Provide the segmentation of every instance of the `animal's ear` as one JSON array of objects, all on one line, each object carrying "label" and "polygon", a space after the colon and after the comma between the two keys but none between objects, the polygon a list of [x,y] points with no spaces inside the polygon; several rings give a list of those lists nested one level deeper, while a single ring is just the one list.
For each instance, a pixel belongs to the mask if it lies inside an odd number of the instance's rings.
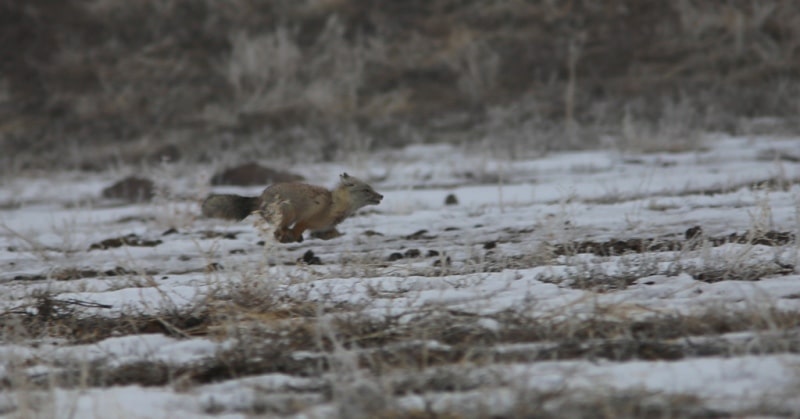
[{"label": "animal's ear", "polygon": [[340,181],[342,185],[348,186],[352,186],[353,184],[352,177],[345,172],[340,175]]}]

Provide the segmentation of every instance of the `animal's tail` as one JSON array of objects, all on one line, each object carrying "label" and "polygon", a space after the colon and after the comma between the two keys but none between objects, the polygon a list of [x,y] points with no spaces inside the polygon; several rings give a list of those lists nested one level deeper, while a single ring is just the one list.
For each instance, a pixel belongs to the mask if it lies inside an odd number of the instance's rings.
[{"label": "animal's tail", "polygon": [[211,194],[206,198],[202,204],[202,214],[207,217],[240,220],[245,218],[259,207],[259,197],[248,197],[232,194]]}]

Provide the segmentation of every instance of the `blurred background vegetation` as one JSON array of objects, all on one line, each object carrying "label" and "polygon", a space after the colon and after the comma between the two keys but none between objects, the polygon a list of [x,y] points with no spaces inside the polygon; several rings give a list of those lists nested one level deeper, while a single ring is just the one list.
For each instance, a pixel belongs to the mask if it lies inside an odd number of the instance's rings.
[{"label": "blurred background vegetation", "polygon": [[413,143],[442,141],[472,144],[510,157],[567,148],[606,147],[647,150],[679,150],[698,146],[698,133],[717,131],[736,133],[796,133],[800,111],[800,2],[793,0],[563,0],[0,0],[0,151],[5,169],[60,168],[94,170],[121,163],[168,157],[200,162],[211,161],[224,154],[298,162],[333,160],[353,152]]}]

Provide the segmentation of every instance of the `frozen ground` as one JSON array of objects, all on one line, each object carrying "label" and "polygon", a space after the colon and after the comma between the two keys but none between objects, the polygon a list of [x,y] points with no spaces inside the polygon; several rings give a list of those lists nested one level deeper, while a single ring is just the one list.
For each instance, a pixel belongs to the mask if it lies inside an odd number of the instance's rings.
[{"label": "frozen ground", "polygon": [[[340,226],[345,236],[329,241],[308,239],[301,244],[276,244],[254,226],[253,217],[239,223],[200,218],[198,202],[208,191],[256,194],[261,188],[207,187],[208,169],[163,166],[148,173],[164,191],[152,203],[131,205],[98,199],[101,189],[111,183],[109,174],[64,173],[44,178],[6,178],[0,189],[0,414],[10,417],[138,418],[291,416],[300,418],[359,417],[779,417],[800,415],[800,282],[796,236],[800,223],[800,140],[721,138],[709,141],[705,150],[673,154],[564,153],[531,160],[503,161],[445,146],[416,146],[343,164],[294,168],[314,183],[331,185],[341,170],[370,180],[386,199]],[[457,205],[444,205],[448,193],[456,196]]]}]

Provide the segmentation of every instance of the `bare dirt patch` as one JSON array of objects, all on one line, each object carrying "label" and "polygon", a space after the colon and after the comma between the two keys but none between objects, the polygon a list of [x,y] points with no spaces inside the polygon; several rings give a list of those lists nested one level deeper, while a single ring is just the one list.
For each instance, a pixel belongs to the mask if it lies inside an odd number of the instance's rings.
[{"label": "bare dirt patch", "polygon": [[700,226],[696,226],[687,230],[685,234],[686,240],[675,240],[667,238],[643,238],[613,239],[602,242],[588,241],[575,242],[568,244],[557,244],[551,246],[554,255],[572,255],[582,253],[589,253],[601,256],[623,255],[629,253],[637,253],[675,251],[696,248],[703,245],[703,240],[714,246],[719,246],[730,243],[773,246],[783,246],[794,242],[795,238],[794,233],[770,230],[765,232],[756,232],[732,233],[726,236],[712,237],[704,237]]},{"label": "bare dirt patch", "polygon": [[60,268],[49,274],[31,274],[15,275],[12,279],[16,281],[38,281],[50,278],[60,281],[67,281],[76,279],[98,277],[111,277],[123,275],[131,275],[137,273],[121,267],[114,267],[116,268],[101,271],[89,268]]},{"label": "bare dirt patch", "polygon": [[154,247],[164,242],[161,240],[151,240],[145,239],[135,234],[129,234],[129,235],[106,239],[100,242],[91,244],[88,250],[102,250],[124,246],[147,247]]}]

